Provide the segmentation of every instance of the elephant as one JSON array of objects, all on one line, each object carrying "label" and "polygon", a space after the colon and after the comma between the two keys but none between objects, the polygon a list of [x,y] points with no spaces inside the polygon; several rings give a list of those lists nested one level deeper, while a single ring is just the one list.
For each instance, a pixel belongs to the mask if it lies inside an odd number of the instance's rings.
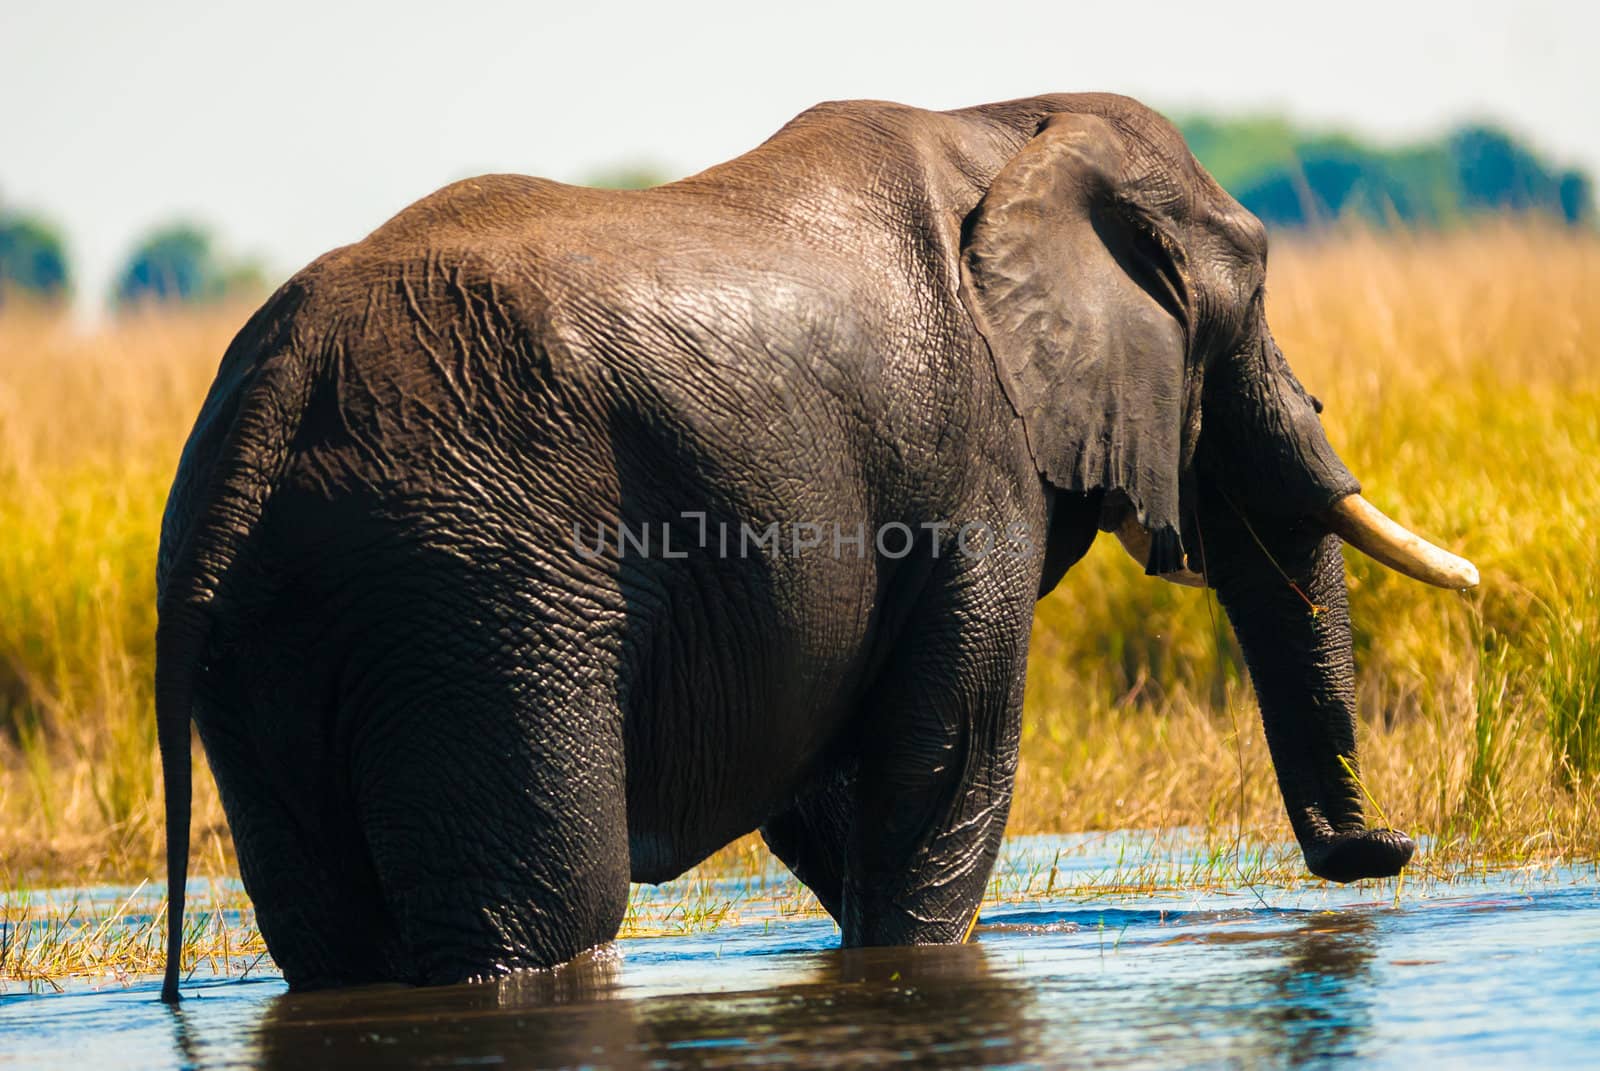
[{"label": "elephant", "polygon": [[[1363,499],[1264,319],[1266,231],[1199,166],[1173,125],[1132,98],[1065,93],[940,112],[875,101],[828,102],[806,110],[753,151],[673,184],[614,192],[507,174],[450,184],[295,274],[252,315],[228,347],[178,463],[163,519],[157,572],[156,717],[165,788],[171,939],[181,934],[190,804],[191,722],[211,765],[266,945],[295,990],[374,982],[445,983],[555,965],[616,936],[632,882],[665,881],[754,830],[839,923],[843,946],[958,943],[969,936],[1011,805],[1032,609],[1102,532],[1116,532],[1150,575],[1214,588],[1243,649],[1290,822],[1311,873],[1337,882],[1397,874],[1414,850],[1404,833],[1366,826],[1355,766],[1355,690],[1342,541],[1415,578],[1455,590],[1478,583],[1472,564],[1416,537]],[[173,944],[163,997],[179,1000]]]}]

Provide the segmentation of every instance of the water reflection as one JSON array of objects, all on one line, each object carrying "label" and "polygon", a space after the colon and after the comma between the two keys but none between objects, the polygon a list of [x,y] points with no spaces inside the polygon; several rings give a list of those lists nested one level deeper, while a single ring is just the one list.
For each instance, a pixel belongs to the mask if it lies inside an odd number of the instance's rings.
[{"label": "water reflection", "polygon": [[1161,1053],[1164,1059],[1283,1066],[1324,1063],[1359,1054],[1369,1047],[1379,984],[1374,968],[1381,941],[1382,916],[1361,910],[1342,913],[1271,910],[1189,911],[1136,910],[1063,912],[1038,909],[1013,913],[979,931],[1008,969],[1028,985],[1040,1012],[1022,1031],[1051,1062],[1063,1060],[1112,1065],[1144,1065]]},{"label": "water reflection", "polygon": [[[1370,913],[1244,914],[1129,912],[1119,917],[1112,951],[1095,934],[1104,928],[1104,917],[1048,915],[988,927],[981,942],[958,947],[821,951],[700,960],[675,976],[662,964],[629,964],[613,951],[555,971],[442,990],[381,989],[281,996],[262,1019],[255,1039],[265,1066],[300,1069],[310,1060],[354,1067],[433,1063],[633,1067],[733,1067],[760,1060],[796,1064],[912,1062],[931,1067],[1054,1065],[1064,1060],[1142,1063],[1158,1052],[1200,1059],[1296,1065],[1357,1057],[1372,1032],[1378,924]],[[1041,935],[1054,935],[1060,946],[1040,951]]]},{"label": "water reflection", "polygon": [[761,1059],[818,1064],[838,1060],[856,1063],[913,1061],[920,1066],[949,1067],[1032,1062],[1023,1038],[1033,1002],[1024,982],[991,970],[989,953],[980,944],[950,948],[884,949],[820,952],[791,956],[765,988],[721,993],[665,993],[644,998],[629,991],[616,955],[598,956],[559,971],[430,991],[383,989],[281,996],[264,1016],[255,1038],[264,1066],[300,1070],[310,1063],[355,1067],[405,1064],[505,1064],[509,1066],[730,1067]]},{"label": "water reflection", "polygon": [[1372,1008],[1375,986],[1372,968],[1377,949],[1376,928],[1372,914],[1364,912],[1314,915],[1285,937],[1287,955],[1283,967],[1272,976],[1272,995],[1263,1008],[1285,1042],[1284,1055],[1298,1062],[1311,1062],[1358,1055],[1371,1034],[1373,1022]]},{"label": "water reflection", "polygon": [[621,967],[615,949],[590,954],[553,971],[523,974],[490,982],[433,989],[384,986],[331,992],[281,995],[270,1005],[254,1035],[262,1067],[302,1070],[308,1066],[372,1067],[397,1064],[586,1064],[613,1047],[623,1051],[634,1045],[636,1026],[632,1002],[614,999]]}]

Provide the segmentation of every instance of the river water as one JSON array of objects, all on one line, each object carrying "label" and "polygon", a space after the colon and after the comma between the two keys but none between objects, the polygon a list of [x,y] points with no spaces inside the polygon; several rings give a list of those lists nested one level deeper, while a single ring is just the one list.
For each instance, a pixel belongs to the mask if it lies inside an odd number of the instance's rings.
[{"label": "river water", "polygon": [[[973,942],[961,947],[840,951],[832,922],[785,911],[726,910],[712,928],[629,939],[560,970],[499,982],[432,990],[386,989],[291,995],[273,973],[193,977],[178,1013],[157,1003],[158,980],[66,983],[63,993],[0,990],[0,1065],[59,1067],[536,1067],[949,1066],[1425,1066],[1592,1065],[1600,1056],[1600,881],[1593,867],[1505,870],[1438,881],[1341,889],[1314,882],[1291,888],[1255,884],[1204,891],[1127,889],[1127,881],[1082,882],[1084,875],[1127,873],[1127,844],[1104,838],[1023,838],[1008,844],[995,889],[1015,902],[986,905]],[[697,903],[736,902],[752,886],[770,889],[773,873],[697,885]],[[638,910],[671,916],[687,894],[671,885],[643,894]],[[1181,854],[1163,859],[1170,872],[1183,872]]]}]

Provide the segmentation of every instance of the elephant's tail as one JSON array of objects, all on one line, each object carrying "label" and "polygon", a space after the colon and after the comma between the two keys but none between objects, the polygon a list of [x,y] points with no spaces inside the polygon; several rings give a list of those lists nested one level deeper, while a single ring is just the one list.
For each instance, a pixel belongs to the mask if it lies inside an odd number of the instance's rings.
[{"label": "elephant's tail", "polygon": [[209,619],[202,606],[186,602],[183,606],[164,608],[157,628],[156,649],[156,701],[157,735],[164,785],[168,898],[168,946],[161,1000],[172,1005],[178,1003],[189,843],[192,781],[190,729],[195,669],[209,632]]},{"label": "elephant's tail", "polygon": [[[192,798],[192,761],[190,731],[199,669],[203,665],[218,606],[241,548],[256,530],[284,466],[304,401],[292,385],[304,376],[289,353],[267,363],[240,390],[244,396],[223,435],[203,415],[180,463],[180,473],[198,457],[209,457],[210,463],[188,475],[201,493],[197,501],[176,506],[189,517],[188,530],[161,576],[156,649],[155,695],[158,744],[164,782],[168,895],[168,946],[161,1000],[172,1005],[178,1003]],[[176,484],[167,509],[172,515],[179,492]],[[164,524],[164,542],[176,529],[176,524]]]}]

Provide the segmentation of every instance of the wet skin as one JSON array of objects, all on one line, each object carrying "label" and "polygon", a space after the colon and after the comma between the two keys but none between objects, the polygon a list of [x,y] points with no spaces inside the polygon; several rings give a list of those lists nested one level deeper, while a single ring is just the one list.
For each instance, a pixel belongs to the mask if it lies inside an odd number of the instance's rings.
[{"label": "wet skin", "polygon": [[[818,105],[753,152],[678,183],[642,192],[595,191],[509,175],[451,185],[298,273],[254,315],[229,348],[180,462],[162,528],[157,698],[168,799],[173,921],[180,917],[188,819],[188,720],[197,723],[269,948],[295,989],[395,980],[436,984],[560,963],[616,934],[631,881],[663,881],[755,828],[835,916],[847,946],[959,942],[970,928],[1011,803],[1032,607],[1096,536],[1131,520],[1149,536],[1149,572],[1204,568],[1236,626],[1258,688],[1279,782],[1311,871],[1339,881],[1397,873],[1412,851],[1402,834],[1367,829],[1354,781],[1354,686],[1338,544],[1318,517],[1356,489],[1271,336],[1262,307],[1265,231],[1205,174],[1164,119],[1126,97],[1055,95],[942,113],[868,101]],[[712,525],[866,531],[862,553],[781,545],[733,555],[697,539],[692,513]],[[594,554],[574,533],[663,531],[677,553],[613,544]],[[1024,534],[1027,553],[962,553],[965,525]],[[871,537],[893,523],[913,534],[907,554],[889,555]],[[1331,608],[1311,616],[1284,576]]]}]

